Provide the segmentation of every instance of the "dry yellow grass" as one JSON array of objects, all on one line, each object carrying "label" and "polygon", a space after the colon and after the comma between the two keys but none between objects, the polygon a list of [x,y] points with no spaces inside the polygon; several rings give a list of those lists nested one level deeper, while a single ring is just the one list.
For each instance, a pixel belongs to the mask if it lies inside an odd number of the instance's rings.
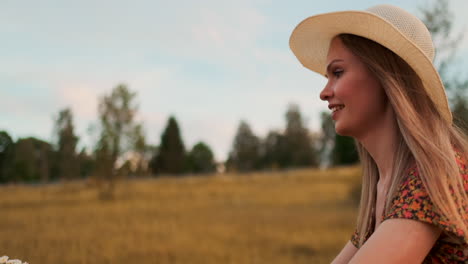
[{"label": "dry yellow grass", "polygon": [[86,186],[85,182],[39,186],[0,186],[0,253],[34,264],[57,263],[181,263],[329,263],[350,237],[355,224],[356,210],[349,199],[351,185],[359,174],[359,167],[333,169],[324,171],[307,169],[284,172],[260,173],[247,175],[197,176],[176,179],[167,177],[118,182],[115,201],[104,201],[97,199],[97,190]]}]

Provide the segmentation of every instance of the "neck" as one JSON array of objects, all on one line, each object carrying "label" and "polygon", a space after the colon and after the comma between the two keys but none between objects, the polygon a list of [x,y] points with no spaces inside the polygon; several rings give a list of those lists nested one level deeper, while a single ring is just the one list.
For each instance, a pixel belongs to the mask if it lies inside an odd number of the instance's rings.
[{"label": "neck", "polygon": [[373,128],[368,130],[366,134],[361,137],[357,138],[358,140],[369,153],[375,161],[379,171],[379,183],[388,183],[391,178],[395,153],[397,149],[398,127],[393,111],[388,111],[388,113],[384,116],[379,124]]}]

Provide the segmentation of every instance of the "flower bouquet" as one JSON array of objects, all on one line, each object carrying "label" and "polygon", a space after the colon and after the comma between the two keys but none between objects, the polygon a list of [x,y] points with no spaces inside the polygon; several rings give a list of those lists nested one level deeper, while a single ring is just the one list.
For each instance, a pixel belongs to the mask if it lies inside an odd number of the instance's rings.
[{"label": "flower bouquet", "polygon": [[16,259],[11,259],[10,261],[8,256],[3,256],[1,257],[0,258],[0,264],[29,264],[26,262],[21,262],[23,261]]}]

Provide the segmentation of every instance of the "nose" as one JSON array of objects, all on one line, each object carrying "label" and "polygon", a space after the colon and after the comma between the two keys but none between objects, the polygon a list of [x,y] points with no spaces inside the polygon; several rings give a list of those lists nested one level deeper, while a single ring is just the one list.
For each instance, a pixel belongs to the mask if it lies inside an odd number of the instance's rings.
[{"label": "nose", "polygon": [[324,101],[328,101],[332,96],[333,98],[333,90],[330,84],[328,82],[327,84],[323,89],[320,94],[320,99]]}]

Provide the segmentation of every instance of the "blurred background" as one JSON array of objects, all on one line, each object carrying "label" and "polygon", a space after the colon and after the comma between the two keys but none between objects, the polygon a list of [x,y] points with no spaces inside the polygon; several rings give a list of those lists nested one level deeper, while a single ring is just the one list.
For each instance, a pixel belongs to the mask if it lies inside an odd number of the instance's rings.
[{"label": "blurred background", "polygon": [[336,135],[327,104],[319,100],[319,93],[326,82],[325,78],[302,67],[288,48],[289,36],[296,25],[307,17],[319,13],[353,9],[361,10],[377,4],[387,3],[401,7],[421,18],[432,33],[436,51],[435,64],[443,79],[456,122],[468,132],[468,20],[464,13],[468,8],[468,2],[463,0],[372,1],[274,1],[270,0],[210,1],[45,1],[1,1],[0,6],[0,59],[0,191],[0,254],[34,263],[125,263],[136,260],[143,263],[329,263],[349,239],[354,230],[360,191],[360,169],[353,139]]}]

